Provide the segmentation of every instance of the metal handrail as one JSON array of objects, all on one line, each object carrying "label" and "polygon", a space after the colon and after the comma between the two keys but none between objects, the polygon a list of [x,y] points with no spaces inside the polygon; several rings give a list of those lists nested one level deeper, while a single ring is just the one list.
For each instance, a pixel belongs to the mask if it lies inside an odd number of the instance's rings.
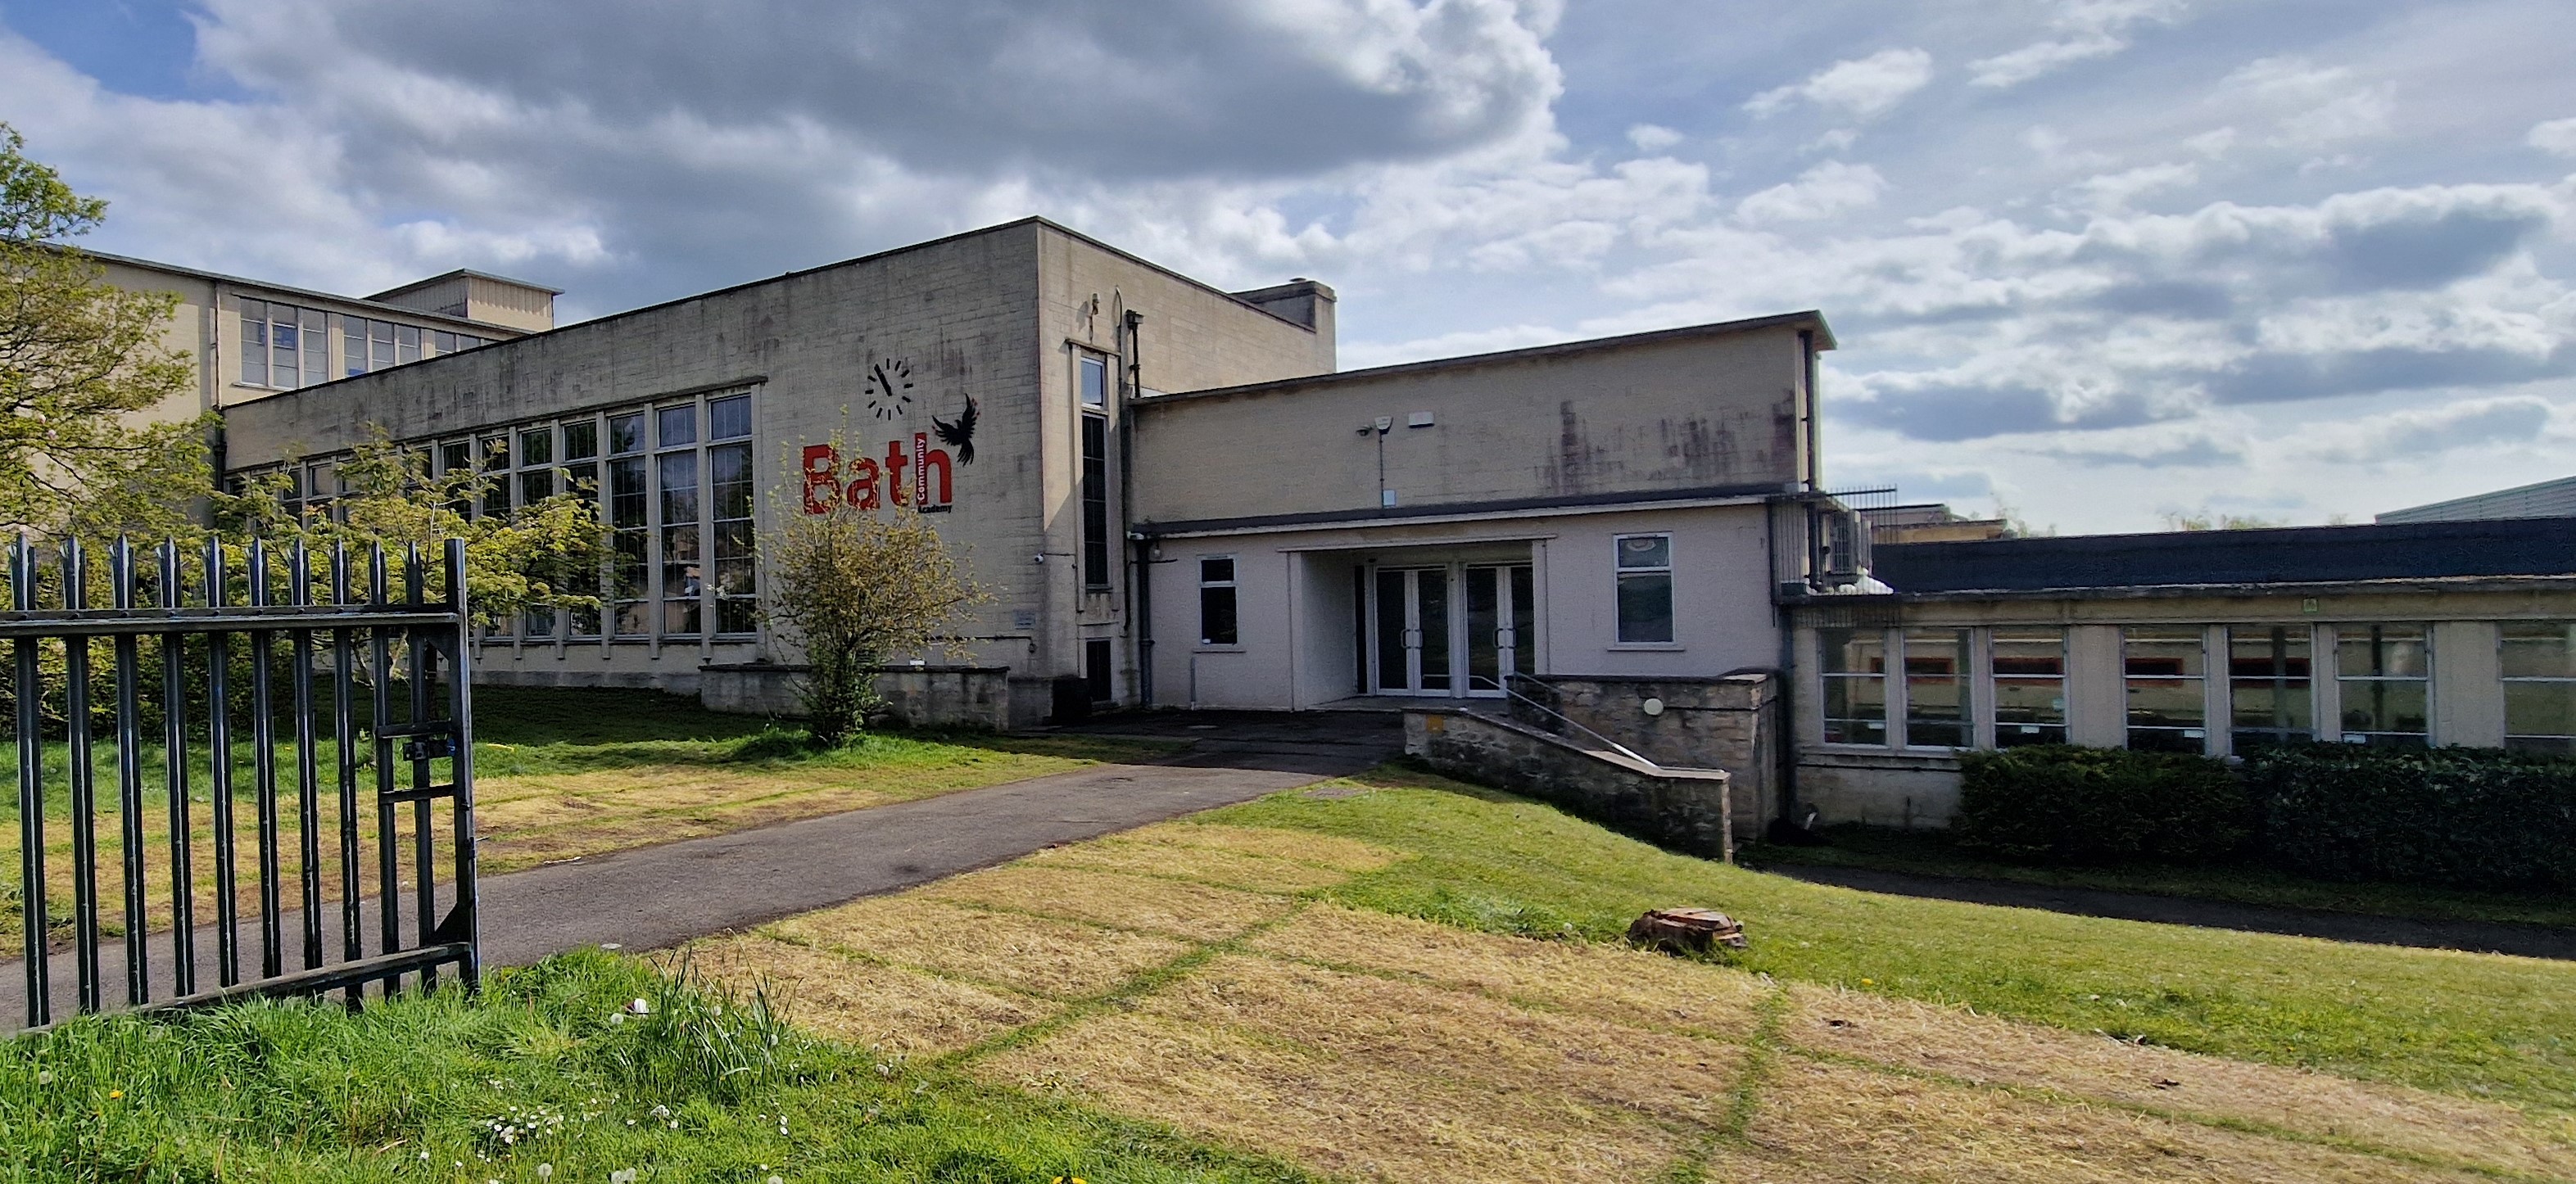
[{"label": "metal handrail", "polygon": [[[1565,715],[1556,709],[1515,690],[1505,681],[1501,687],[1508,698],[1525,703],[1572,728],[1600,742],[1609,748],[1658,772],[1663,771],[1663,766]],[[1517,674],[1508,677],[1527,677]]]}]

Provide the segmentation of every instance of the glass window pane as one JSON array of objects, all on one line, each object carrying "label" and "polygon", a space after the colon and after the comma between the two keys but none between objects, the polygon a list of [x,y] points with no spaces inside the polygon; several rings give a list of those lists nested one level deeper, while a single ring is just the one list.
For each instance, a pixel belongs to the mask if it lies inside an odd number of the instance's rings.
[{"label": "glass window pane", "polygon": [[530,506],[554,494],[554,472],[550,469],[523,470],[520,475],[520,506]]},{"label": "glass window pane", "polygon": [[1669,572],[1624,573],[1617,578],[1617,641],[1624,643],[1671,643],[1675,638],[1672,599],[1672,579]]},{"label": "glass window pane", "polygon": [[1085,355],[1079,360],[1080,377],[1079,381],[1081,402],[1087,406],[1105,406],[1106,378],[1106,366],[1104,360],[1095,356]]},{"label": "glass window pane", "polygon": [[1970,631],[1963,629],[1913,628],[1903,631],[1907,690],[1907,745],[1967,748],[1973,741],[1966,678],[1970,662]]},{"label": "glass window pane", "polygon": [[1231,583],[1234,579],[1234,560],[1230,557],[1210,557],[1200,559],[1200,577],[1202,583]]},{"label": "glass window pane", "polygon": [[456,334],[446,331],[436,331],[430,336],[434,353],[441,356],[457,352]]},{"label": "glass window pane", "polygon": [[2302,743],[2313,739],[2313,694],[2310,682],[2310,629],[2304,625],[2292,626],[2241,626],[2229,628],[2230,707],[2234,749],[2242,754],[2270,745]]},{"label": "glass window pane", "polygon": [[2576,678],[2576,621],[2509,621],[2500,624],[2501,665],[2504,678]]},{"label": "glass window pane", "polygon": [[1884,632],[1874,629],[1826,629],[1819,633],[1823,648],[1823,721],[1825,742],[1879,745],[1887,742],[1884,649]]},{"label": "glass window pane", "polygon": [[2345,680],[2341,687],[2343,730],[2348,734],[2404,734],[2420,739],[2427,730],[2426,682],[2419,679],[2379,679],[2375,680]]},{"label": "glass window pane", "polygon": [[708,405],[709,440],[721,440],[743,438],[751,435],[751,399],[747,394],[711,400]]},{"label": "glass window pane", "polygon": [[522,465],[544,465],[553,462],[553,434],[550,428],[524,429],[518,433],[519,459]]},{"label": "glass window pane", "polygon": [[1200,589],[1201,640],[1204,645],[1233,645],[1238,643],[1236,604],[1237,590],[1231,586],[1211,586]]},{"label": "glass window pane", "polygon": [[417,326],[398,325],[395,329],[396,353],[396,364],[405,364],[418,361],[421,356],[421,331]]},{"label": "glass window pane", "polygon": [[640,451],[644,448],[644,415],[640,412],[609,416],[610,451],[616,455]]},{"label": "glass window pane", "polygon": [[563,437],[563,453],[566,459],[576,460],[594,457],[598,454],[598,429],[596,421],[584,419],[564,423],[561,428]]},{"label": "glass window pane", "polygon": [[2425,626],[2417,624],[2345,624],[2337,627],[2338,672],[2345,677],[2425,677],[2429,668]]},{"label": "glass window pane", "polygon": [[2065,738],[2065,635],[2060,629],[2000,626],[1990,630],[1989,643],[1997,747],[2063,742]]},{"label": "glass window pane", "polygon": [[2206,704],[2204,696],[2205,649],[2202,631],[2192,627],[2150,626],[2123,629],[2123,657],[2126,676],[2128,747],[2141,749],[2198,752],[2206,749]]},{"label": "glass window pane", "polygon": [[343,376],[357,376],[368,372],[367,321],[363,318],[342,318]]},{"label": "glass window pane", "polygon": [[659,408],[656,413],[656,437],[658,445],[664,447],[696,443],[696,409],[694,404]]},{"label": "glass window pane", "polygon": [[2508,737],[2576,737],[2576,679],[2541,681],[2508,681],[2504,687]]},{"label": "glass window pane", "polygon": [[1619,540],[1617,566],[1624,569],[1645,568],[1665,568],[1670,566],[1671,549],[1669,536],[1659,535],[1628,536]]}]

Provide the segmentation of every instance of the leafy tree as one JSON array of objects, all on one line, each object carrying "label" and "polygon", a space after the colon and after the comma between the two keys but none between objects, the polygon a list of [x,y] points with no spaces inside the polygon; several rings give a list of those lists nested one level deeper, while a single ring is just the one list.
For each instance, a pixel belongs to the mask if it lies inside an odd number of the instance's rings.
[{"label": "leafy tree", "polygon": [[23,155],[23,137],[0,123],[0,531],[157,534],[185,527],[211,481],[207,450],[211,419],[141,425],[134,416],[190,388],[194,375],[185,355],[160,346],[161,335],[178,302],[174,294],[127,291],[106,284],[102,266],[67,243],[101,223],[106,203],[76,194],[54,170]]},{"label": "leafy tree", "polygon": [[215,496],[218,523],[229,537],[259,537],[284,545],[303,540],[319,575],[335,543],[363,556],[370,545],[384,545],[397,588],[406,547],[418,545],[426,563],[435,564],[446,539],[465,539],[468,604],[477,623],[492,627],[545,607],[595,612],[609,533],[598,517],[593,490],[566,490],[507,515],[468,516],[464,508],[481,502],[498,478],[465,470],[431,475],[426,453],[395,444],[379,425],[370,424],[370,438],[338,465],[340,491],[328,505],[289,509],[284,498],[290,479],[281,473],[248,481],[241,493]]},{"label": "leafy tree", "polygon": [[921,515],[908,510],[872,512],[843,507],[823,514],[797,516],[765,541],[770,583],[766,613],[803,645],[808,673],[802,691],[810,738],[821,747],[839,746],[864,729],[867,716],[882,705],[872,687],[876,671],[889,656],[921,649],[989,596],[970,579],[962,563]]},{"label": "leafy tree", "polygon": [[2286,525],[2285,521],[2265,518],[2253,515],[2217,514],[2204,513],[2190,514],[2168,512],[2163,515],[2168,530],[2178,532],[2199,532],[2217,530],[2238,530],[2279,528]]}]

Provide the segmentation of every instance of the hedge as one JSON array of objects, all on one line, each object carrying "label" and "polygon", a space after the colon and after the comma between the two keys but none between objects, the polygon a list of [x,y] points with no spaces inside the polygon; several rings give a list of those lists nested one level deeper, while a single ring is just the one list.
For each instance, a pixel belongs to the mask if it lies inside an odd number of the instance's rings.
[{"label": "hedge", "polygon": [[2260,840],[2267,863],[2321,878],[2399,880],[2508,889],[2576,890],[2576,761],[2457,747],[2414,751],[2320,744],[2265,751],[2246,760],[2244,776],[2261,818]]},{"label": "hedge", "polygon": [[1961,846],[2015,861],[2089,863],[2143,860],[2194,864],[2223,859],[2242,851],[2255,823],[2244,786],[2224,762],[2196,755],[2057,745],[2038,745],[1963,754],[1961,800],[1954,833]]}]

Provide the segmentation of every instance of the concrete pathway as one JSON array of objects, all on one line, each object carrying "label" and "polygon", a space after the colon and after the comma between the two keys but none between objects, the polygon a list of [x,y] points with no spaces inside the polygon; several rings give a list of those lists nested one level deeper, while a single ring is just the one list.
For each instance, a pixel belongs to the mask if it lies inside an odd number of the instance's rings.
[{"label": "concrete pathway", "polygon": [[[1192,748],[1160,762],[1104,765],[903,803],[558,863],[482,879],[481,932],[487,965],[520,965],[584,945],[613,943],[636,952],[794,915],[1008,861],[1049,846],[1078,841],[1370,768],[1401,751],[1400,723],[1394,716],[1279,717],[1169,713],[1129,721],[1105,720],[1078,731],[1193,738]],[[0,1032],[24,1026],[26,1011],[22,962],[0,963]],[[70,1015],[76,992],[73,961],[67,949],[51,955],[55,1016]],[[168,995],[173,964],[169,937],[157,934],[148,945],[155,995]],[[108,942],[100,952],[107,997],[122,1000],[125,946]],[[213,985],[214,932],[209,926],[196,937],[201,985]],[[287,966],[300,965],[301,913],[283,917]],[[247,969],[259,966],[256,912],[240,927]],[[341,942],[338,907],[324,918],[324,947],[336,963]],[[378,905],[370,899],[363,911],[371,932]]]},{"label": "concrete pathway", "polygon": [[2311,937],[2349,942],[2507,954],[2576,961],[2576,929],[2465,920],[2412,919],[2007,881],[1970,879],[1873,869],[1776,863],[1762,870],[1806,881],[1888,894],[2037,909],[2088,916]]}]

